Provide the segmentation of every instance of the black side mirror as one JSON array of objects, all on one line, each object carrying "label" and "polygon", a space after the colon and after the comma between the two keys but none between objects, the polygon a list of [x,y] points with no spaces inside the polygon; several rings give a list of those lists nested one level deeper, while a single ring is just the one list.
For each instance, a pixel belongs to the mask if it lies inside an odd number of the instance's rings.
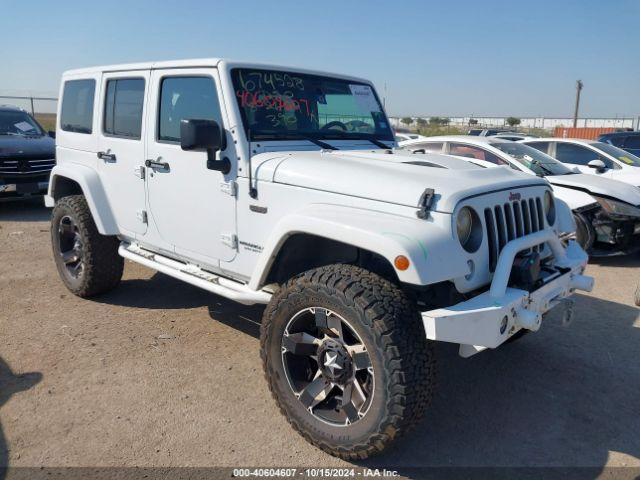
[{"label": "black side mirror", "polygon": [[229,159],[216,160],[215,155],[218,150],[224,150],[226,147],[226,137],[224,132],[217,122],[212,120],[198,119],[182,119],[180,127],[181,139],[181,149],[188,151],[207,151],[207,168],[219,171],[226,175],[231,169],[231,163]]},{"label": "black side mirror", "polygon": [[51,130],[47,132],[49,137],[53,138],[54,140],[56,137],[56,132]]}]

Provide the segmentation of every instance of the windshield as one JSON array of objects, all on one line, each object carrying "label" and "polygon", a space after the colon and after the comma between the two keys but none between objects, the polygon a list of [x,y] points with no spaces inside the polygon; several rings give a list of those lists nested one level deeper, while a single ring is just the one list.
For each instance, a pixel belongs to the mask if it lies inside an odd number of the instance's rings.
[{"label": "windshield", "polygon": [[0,111],[0,135],[29,136],[39,136],[43,135],[43,131],[35,120],[25,112],[19,111],[5,111]]},{"label": "windshield", "polygon": [[247,135],[251,140],[328,139],[368,139],[394,141],[394,137],[375,91],[367,84],[327,77],[281,71],[249,69],[233,69],[231,74],[237,101]]},{"label": "windshield", "polygon": [[597,142],[590,145],[605,153],[612,156],[627,165],[636,167],[640,167],[640,158],[624,150],[609,144],[604,143],[600,142]]},{"label": "windshield", "polygon": [[573,171],[560,162],[534,148],[520,143],[510,142],[491,143],[490,145],[506,153],[520,163],[534,172],[537,176],[556,175],[564,175],[573,173]]}]

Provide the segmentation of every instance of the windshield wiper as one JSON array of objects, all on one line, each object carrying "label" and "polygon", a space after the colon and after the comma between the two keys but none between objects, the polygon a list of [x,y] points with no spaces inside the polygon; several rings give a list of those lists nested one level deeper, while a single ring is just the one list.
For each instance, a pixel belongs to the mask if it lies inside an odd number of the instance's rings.
[{"label": "windshield wiper", "polygon": [[554,172],[549,169],[545,167],[543,163],[535,159],[531,159],[531,163],[538,166],[541,169],[549,175],[554,175]]},{"label": "windshield wiper", "polygon": [[321,141],[312,137],[302,135],[304,136],[300,136],[305,139],[326,150],[338,150],[338,148],[334,146],[327,143]]}]

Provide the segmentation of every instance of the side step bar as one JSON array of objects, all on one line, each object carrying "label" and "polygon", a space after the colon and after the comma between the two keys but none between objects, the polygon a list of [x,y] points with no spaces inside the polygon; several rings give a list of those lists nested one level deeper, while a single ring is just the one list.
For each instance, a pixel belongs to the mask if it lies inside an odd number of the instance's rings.
[{"label": "side step bar", "polygon": [[122,242],[118,251],[121,256],[125,258],[213,293],[247,305],[256,304],[267,304],[271,298],[271,293],[264,291],[257,291],[249,289],[246,285],[205,271],[194,265],[185,264],[141,248],[136,245]]}]

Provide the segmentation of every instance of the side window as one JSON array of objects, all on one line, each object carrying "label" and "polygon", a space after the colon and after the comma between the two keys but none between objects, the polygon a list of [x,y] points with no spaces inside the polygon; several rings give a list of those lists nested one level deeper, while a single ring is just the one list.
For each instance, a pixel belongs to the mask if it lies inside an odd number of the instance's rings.
[{"label": "side window", "polygon": [[62,99],[60,124],[62,130],[76,133],[91,134],[92,130],[95,86],[95,80],[91,79],[85,79],[83,80],[70,80],[65,82]]},{"label": "side window", "polygon": [[144,79],[120,79],[108,80],[106,90],[104,113],[104,125],[103,129],[105,134],[135,139],[140,139],[141,133],[145,83]]},{"label": "side window", "polygon": [[476,146],[460,144],[451,142],[449,149],[449,154],[464,157],[473,158],[479,160],[487,161],[499,165],[509,165],[508,163],[500,158],[496,155]]},{"label": "side window", "polygon": [[640,149],[640,135],[633,135],[628,137],[627,137],[623,147],[627,148],[636,149]]},{"label": "side window", "polygon": [[443,142],[430,142],[428,143],[424,143],[414,144],[409,147],[408,148],[412,151],[420,150],[424,149],[426,153],[427,152],[442,153],[443,147]]},{"label": "side window", "polygon": [[162,79],[161,86],[157,136],[159,141],[180,142],[180,120],[185,119],[203,119],[214,120],[220,124],[222,124],[219,102],[214,82],[211,77],[166,77]]},{"label": "side window", "polygon": [[548,153],[549,143],[550,142],[533,142],[525,144],[540,151],[544,153]]},{"label": "side window", "polygon": [[589,161],[600,158],[597,153],[583,146],[574,144],[558,142],[556,146],[556,159],[564,163],[567,163],[586,166]]}]

